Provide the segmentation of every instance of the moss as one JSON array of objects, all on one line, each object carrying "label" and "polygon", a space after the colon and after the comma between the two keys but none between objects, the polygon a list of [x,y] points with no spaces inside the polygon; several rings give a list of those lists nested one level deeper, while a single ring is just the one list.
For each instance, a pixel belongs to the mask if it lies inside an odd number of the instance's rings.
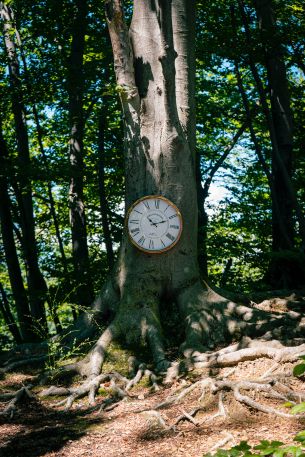
[{"label": "moss", "polygon": [[119,371],[123,375],[128,376],[128,359],[132,354],[131,352],[123,348],[117,343],[112,343],[107,350],[107,357],[103,367],[103,372]]}]

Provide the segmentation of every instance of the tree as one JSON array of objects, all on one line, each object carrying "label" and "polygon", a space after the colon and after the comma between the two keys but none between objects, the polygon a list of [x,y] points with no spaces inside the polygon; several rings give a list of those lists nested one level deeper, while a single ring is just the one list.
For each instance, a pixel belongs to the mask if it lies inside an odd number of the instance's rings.
[{"label": "tree", "polygon": [[46,299],[47,287],[45,280],[39,268],[33,209],[32,190],[30,175],[30,170],[31,166],[30,159],[29,141],[27,128],[25,107],[23,101],[23,95],[19,70],[19,63],[16,51],[16,47],[12,37],[13,18],[10,7],[1,2],[1,16],[3,20],[3,31],[9,70],[12,107],[14,119],[17,144],[18,158],[18,169],[15,190],[21,217],[22,241],[22,247],[26,264],[27,278],[29,293],[29,299],[32,316],[46,329],[46,318],[44,304]]},{"label": "tree", "polygon": [[83,58],[84,52],[88,10],[87,1],[81,0],[76,0],[73,5],[75,12],[72,35],[71,52],[69,57],[67,86],[69,97],[70,139],[69,144],[69,160],[71,168],[71,173],[69,195],[70,218],[72,237],[72,251],[74,266],[75,281],[77,285],[77,301],[84,306],[89,306],[93,299],[92,283],[89,271],[89,259],[84,201],[83,188],[84,149],[83,145],[84,129],[84,116],[83,107],[84,87]]},{"label": "tree", "polygon": [[8,157],[6,145],[2,132],[2,121],[0,118],[0,163],[2,171],[0,177],[0,213],[1,231],[6,260],[11,287],[16,307],[20,332],[21,341],[26,342],[37,339],[34,330],[33,322],[30,311],[27,294],[24,286],[14,237],[13,222],[11,214],[11,205],[8,187],[7,172],[9,168],[7,162]]}]

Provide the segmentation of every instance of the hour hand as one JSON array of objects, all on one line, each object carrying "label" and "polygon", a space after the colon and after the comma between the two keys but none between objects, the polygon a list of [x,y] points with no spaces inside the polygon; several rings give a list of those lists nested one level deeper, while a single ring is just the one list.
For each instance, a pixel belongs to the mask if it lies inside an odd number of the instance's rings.
[{"label": "hour hand", "polygon": [[148,220],[150,221],[151,225],[155,225],[153,226],[157,227],[157,223],[153,222],[147,215]]}]

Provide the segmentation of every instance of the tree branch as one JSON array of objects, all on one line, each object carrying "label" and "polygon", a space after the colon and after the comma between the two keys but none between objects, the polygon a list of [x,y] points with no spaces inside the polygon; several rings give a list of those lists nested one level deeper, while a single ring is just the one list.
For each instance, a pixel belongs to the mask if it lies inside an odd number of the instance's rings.
[{"label": "tree branch", "polygon": [[135,78],[133,62],[133,52],[129,36],[128,29],[125,23],[122,4],[122,0],[105,0],[105,6],[106,16],[112,47],[113,48],[114,64],[119,93],[124,107],[126,101],[134,103],[134,106],[138,111],[140,107],[140,99],[138,89],[135,82]]}]

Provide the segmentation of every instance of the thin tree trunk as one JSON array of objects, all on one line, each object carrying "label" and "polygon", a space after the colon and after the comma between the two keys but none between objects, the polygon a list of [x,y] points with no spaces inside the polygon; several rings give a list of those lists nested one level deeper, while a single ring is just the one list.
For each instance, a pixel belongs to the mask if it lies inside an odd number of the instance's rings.
[{"label": "thin tree trunk", "polygon": [[75,283],[79,285],[77,289],[77,300],[79,304],[86,307],[90,306],[93,299],[93,288],[89,268],[89,259],[83,188],[84,163],[83,162],[84,150],[83,146],[84,126],[83,98],[84,90],[83,59],[85,44],[85,36],[87,24],[88,5],[86,0],[74,0],[72,6],[74,10],[74,19],[72,37],[71,52],[68,65],[67,85],[69,100],[70,138],[69,144],[70,178],[69,201],[70,218],[72,237],[72,253],[74,265]]},{"label": "thin tree trunk", "polygon": [[[277,153],[273,147],[272,167],[272,171],[274,182],[274,188],[282,218],[285,221],[286,229],[291,245],[294,246],[294,228],[293,213],[294,205],[289,191],[286,187],[282,172],[277,156],[278,154],[286,170],[290,180],[292,179],[293,172],[292,168],[293,126],[285,64],[284,62],[282,48],[274,16],[272,0],[254,0],[262,42],[264,47],[271,105],[271,112],[277,146]],[[277,217],[275,217],[273,223],[273,250],[286,249],[290,247],[282,236]]]},{"label": "thin tree trunk", "polygon": [[[234,59],[235,73],[236,75],[238,88],[241,96],[246,115],[248,126],[250,133],[251,139],[253,143],[258,159],[266,175],[271,193],[273,213],[274,212],[276,213],[272,215],[277,219],[277,222],[283,239],[286,239],[287,245],[291,242],[288,234],[286,230],[286,225],[284,220],[282,219],[279,206],[277,199],[277,194],[275,190],[272,174],[266,161],[264,155],[257,137],[254,130],[251,113],[250,106],[246,92],[243,83],[239,67],[238,57]],[[234,32],[234,39],[237,39],[237,34],[235,12],[233,5],[231,7],[232,28]]]},{"label": "thin tree trunk", "polygon": [[[305,245],[305,219],[292,182],[292,169],[290,165],[292,150],[292,124],[289,104],[288,87],[284,88],[287,83],[285,67],[281,60],[281,49],[274,48],[274,43],[272,38],[272,44],[275,55],[268,60],[268,56],[266,55],[268,77],[270,86],[274,85],[275,94],[283,87],[284,92],[283,97],[283,108],[277,101],[282,99],[278,93],[278,100],[273,100],[270,112],[266,95],[263,85],[254,62],[251,47],[251,35],[248,20],[242,0],[238,0],[246,37],[249,48],[249,60],[250,68],[256,84],[262,106],[266,119],[272,146],[272,185],[277,198],[272,200],[272,215],[273,251],[275,255],[270,264],[267,279],[275,287],[292,287],[297,283],[304,282],[302,267],[298,259],[289,266],[289,261],[281,256],[280,251],[294,249],[294,231],[293,208],[295,211],[299,225],[299,232],[301,240],[302,251]],[[276,69],[273,65],[278,66],[281,82],[276,81]],[[282,121],[286,124],[283,133],[279,130]],[[286,237],[283,237],[283,231],[281,227],[285,226]],[[276,45],[281,46],[276,37]],[[272,76],[268,65],[272,67]],[[280,217],[276,218],[278,213]],[[278,119],[282,116],[282,120]]]},{"label": "thin tree trunk", "polygon": [[109,224],[108,201],[107,203],[105,184],[105,164],[104,160],[105,154],[105,133],[106,125],[107,107],[104,102],[99,118],[99,125],[98,148],[98,174],[99,188],[100,208],[102,221],[103,233],[106,250],[108,266],[110,270],[113,268],[114,262],[114,256],[110,229]]},{"label": "thin tree trunk", "polygon": [[3,29],[5,43],[9,66],[9,71],[12,96],[12,107],[15,123],[18,157],[18,171],[17,176],[18,188],[18,204],[21,216],[21,224],[23,239],[23,249],[26,265],[31,314],[41,328],[47,331],[47,325],[44,305],[46,298],[47,290],[47,286],[39,267],[38,262],[37,245],[35,235],[35,226],[34,222],[31,181],[29,176],[31,167],[25,108],[23,104],[22,88],[20,83],[19,64],[17,56],[15,44],[12,38],[13,27],[12,27],[10,7],[1,2],[1,15],[4,22]]},{"label": "thin tree trunk", "polygon": [[2,297],[2,301],[0,297],[0,310],[2,314],[6,324],[14,339],[16,343],[16,344],[20,344],[24,341],[21,336],[19,329],[11,312],[9,302],[6,294],[2,284],[0,282],[0,293]]},{"label": "thin tree trunk", "polygon": [[2,126],[0,125],[0,198],[0,216],[2,239],[11,287],[17,313],[18,320],[20,328],[21,337],[24,342],[37,340],[37,336],[33,331],[33,323],[30,311],[27,294],[24,287],[14,236],[13,223],[11,213],[11,204],[8,189],[8,184],[6,176],[8,169],[6,162],[7,156],[7,151],[2,132]]},{"label": "thin tree trunk", "polygon": [[[249,119],[246,119],[236,133],[228,145],[224,149],[222,154],[211,167],[207,177],[203,185],[201,184],[202,180],[199,164],[197,166],[197,173],[196,180],[197,186],[198,212],[198,259],[201,272],[204,277],[208,277],[207,258],[207,232],[208,216],[205,210],[205,206],[209,193],[210,186],[215,175],[220,168],[221,168],[229,154],[236,144],[239,139],[245,131],[249,124]],[[250,114],[250,119],[257,110],[256,106]]]},{"label": "thin tree trunk", "polygon": [[[50,175],[50,170],[43,143],[43,135],[42,131],[38,112],[34,98],[32,85],[29,77],[26,59],[24,54],[22,42],[20,34],[16,28],[16,33],[17,41],[21,57],[28,94],[31,100],[33,113],[36,126],[38,144],[44,164],[45,170],[48,176]],[[55,233],[59,248],[61,256],[64,272],[66,276],[68,275],[67,262],[66,255],[65,255],[63,243],[60,232],[59,224],[56,212],[56,208],[52,190],[52,185],[50,181],[47,181],[48,201],[48,205],[50,205],[50,214],[53,220],[54,227],[55,229]],[[14,16],[12,14],[12,20],[14,20]]]}]

